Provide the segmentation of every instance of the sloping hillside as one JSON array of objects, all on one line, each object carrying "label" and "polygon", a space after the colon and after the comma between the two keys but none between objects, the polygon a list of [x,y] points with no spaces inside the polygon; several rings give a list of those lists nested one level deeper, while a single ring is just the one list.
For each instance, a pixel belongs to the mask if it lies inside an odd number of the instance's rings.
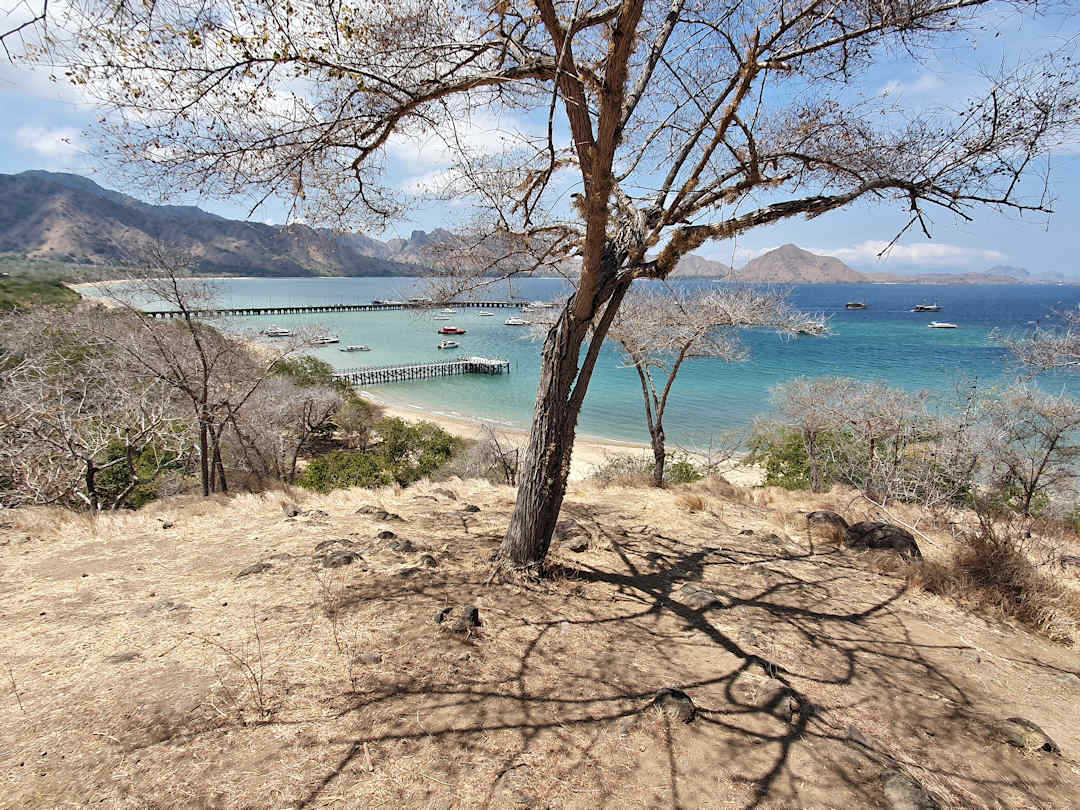
[{"label": "sloping hillside", "polygon": [[734,280],[753,283],[792,283],[807,284],[830,283],[861,283],[869,280],[865,275],[852,269],[836,258],[814,254],[791,244],[786,244],[752,260],[734,275]]},{"label": "sloping hillside", "polygon": [[[138,513],[85,517],[44,509],[9,512],[0,531],[6,697],[0,704],[0,766],[9,777],[2,804],[9,807],[420,808],[913,808],[1069,808],[1080,793],[1077,660],[1075,651],[963,612],[948,602],[911,590],[869,557],[808,540],[804,513],[766,506],[768,491],[740,492],[718,482],[677,491],[572,486],[549,578],[539,585],[486,585],[487,562],[511,513],[513,490],[457,480],[443,485],[301,497],[299,514],[287,516],[277,495],[159,502]],[[1063,752],[1021,751],[1004,742],[998,723],[1015,715],[1038,723]],[[680,722],[681,696],[669,693],[662,712],[648,706],[663,688],[685,693],[696,707],[691,722]],[[937,805],[909,803],[924,790],[936,796]]]}]

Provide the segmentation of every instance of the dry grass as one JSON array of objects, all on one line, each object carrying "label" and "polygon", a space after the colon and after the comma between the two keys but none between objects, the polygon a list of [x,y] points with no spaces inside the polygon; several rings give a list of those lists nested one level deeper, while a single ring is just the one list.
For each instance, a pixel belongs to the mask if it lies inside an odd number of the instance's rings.
[{"label": "dry grass", "polygon": [[677,495],[675,499],[676,506],[691,513],[704,512],[708,504],[705,498],[700,494],[689,492],[684,492]]},{"label": "dry grass", "polygon": [[909,583],[928,592],[949,598],[975,612],[994,618],[1015,621],[1055,642],[1070,645],[1077,641],[1080,622],[1080,592],[1066,586],[1051,566],[1037,566],[1032,560],[1026,541],[1015,526],[985,523],[979,529],[962,537],[945,560],[925,560],[907,566],[906,575]]}]

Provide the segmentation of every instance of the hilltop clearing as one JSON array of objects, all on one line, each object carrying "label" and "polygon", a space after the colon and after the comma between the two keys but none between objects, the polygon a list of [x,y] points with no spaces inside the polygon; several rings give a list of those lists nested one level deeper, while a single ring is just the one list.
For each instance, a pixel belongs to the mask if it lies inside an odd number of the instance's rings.
[{"label": "hilltop clearing", "polygon": [[[841,549],[807,533],[806,511],[828,507],[860,520],[849,495],[795,496],[775,490],[739,490],[717,480],[671,491],[571,485],[547,579],[538,584],[486,585],[489,563],[513,508],[513,489],[457,479],[400,490],[350,490],[285,502],[281,494],[161,500],[140,511],[91,517],[49,509],[10,510],[0,529],[6,695],[0,707],[0,766],[8,778],[3,807],[180,807],[801,808],[925,807],[923,789],[942,807],[1067,808],[1080,793],[1077,652],[1012,626],[972,615],[949,602],[906,587],[894,561]],[[1061,752],[1013,748],[1002,735],[1001,721],[1016,716],[1037,723]],[[949,553],[949,535],[931,533],[922,550],[931,559]],[[667,712],[647,707],[666,688]]]}]

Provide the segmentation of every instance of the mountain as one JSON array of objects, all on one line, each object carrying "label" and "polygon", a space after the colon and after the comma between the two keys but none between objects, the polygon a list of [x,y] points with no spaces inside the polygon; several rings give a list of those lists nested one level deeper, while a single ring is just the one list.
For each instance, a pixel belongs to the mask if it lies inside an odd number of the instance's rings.
[{"label": "mountain", "polygon": [[724,263],[707,259],[696,254],[688,254],[681,259],[675,269],[674,275],[687,278],[691,277],[706,278],[727,278],[732,272],[732,268]]},{"label": "mountain", "polygon": [[421,275],[421,248],[431,238],[420,230],[407,239],[386,243],[358,234],[347,234],[295,224],[284,227],[227,219],[192,206],[152,205],[104,187],[78,175],[29,170],[17,175],[0,175],[0,251],[37,258],[88,264],[122,264],[131,262],[140,245],[161,239],[191,249],[198,258],[200,272],[228,275],[316,276]]},{"label": "mountain", "polygon": [[987,275],[1006,276],[1021,280],[1027,280],[1032,277],[1032,273],[1024,268],[1007,265],[995,265],[986,271]]},{"label": "mountain", "polygon": [[814,254],[791,244],[786,244],[755,258],[732,276],[732,280],[752,283],[797,284],[842,283],[859,283],[868,281],[867,276],[854,270],[836,258]]}]

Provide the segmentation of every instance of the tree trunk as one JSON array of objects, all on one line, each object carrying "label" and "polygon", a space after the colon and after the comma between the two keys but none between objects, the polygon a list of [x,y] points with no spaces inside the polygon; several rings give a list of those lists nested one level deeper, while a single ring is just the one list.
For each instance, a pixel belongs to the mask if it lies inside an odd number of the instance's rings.
[{"label": "tree trunk", "polygon": [[200,467],[202,491],[204,497],[210,496],[210,476],[209,453],[208,428],[205,411],[200,408],[199,415],[199,445]]},{"label": "tree trunk", "polygon": [[575,318],[575,296],[566,303],[558,320],[548,333],[543,350],[541,372],[528,447],[518,484],[517,497],[512,518],[497,555],[503,569],[537,576],[548,551],[565,493],[579,412],[599,352],[611,320],[632,280],[628,278],[618,279],[615,271],[626,257],[622,254],[608,257],[607,264],[611,269],[596,287],[590,309],[594,317],[606,303],[603,316],[596,321],[588,353],[579,370],[580,349],[589,333],[589,323]]},{"label": "tree trunk", "polygon": [[811,492],[817,493],[822,491],[822,485],[821,476],[816,451],[816,434],[811,432],[806,432],[806,445],[809,467]]},{"label": "tree trunk", "polygon": [[656,428],[652,431],[651,440],[654,457],[653,478],[654,487],[664,487],[664,479],[666,456],[665,439],[665,435],[661,424],[657,423]]}]

